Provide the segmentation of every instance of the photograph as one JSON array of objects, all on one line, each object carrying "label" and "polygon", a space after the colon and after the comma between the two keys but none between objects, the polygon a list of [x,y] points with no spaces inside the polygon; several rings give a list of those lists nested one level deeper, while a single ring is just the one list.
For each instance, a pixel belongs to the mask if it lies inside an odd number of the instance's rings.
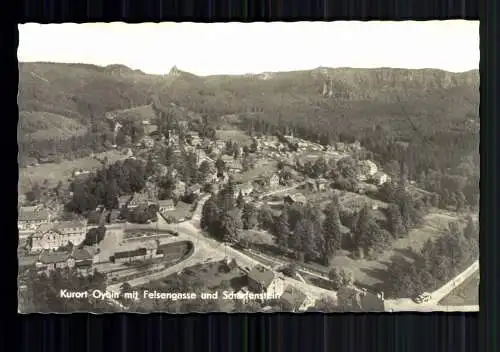
[{"label": "photograph", "polygon": [[19,24],[18,153],[18,313],[202,313],[475,312],[479,311],[479,129],[479,21],[450,20],[446,21],[372,21],[233,23],[109,23]]}]

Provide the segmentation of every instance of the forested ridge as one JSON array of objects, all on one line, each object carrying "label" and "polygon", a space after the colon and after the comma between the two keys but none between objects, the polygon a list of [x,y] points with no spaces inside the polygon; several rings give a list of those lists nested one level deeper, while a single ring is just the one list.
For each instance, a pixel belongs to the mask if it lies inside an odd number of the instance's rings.
[{"label": "forested ridge", "polygon": [[[21,154],[35,157],[40,154],[68,153],[73,150],[76,154],[105,148],[113,136],[105,117],[107,112],[150,104],[169,108],[172,103],[216,121],[232,113],[243,121],[244,128],[271,129],[288,127],[304,138],[332,142],[340,140],[359,139],[381,159],[394,159],[392,150],[395,141],[410,142],[405,157],[415,160],[409,171],[418,174],[427,169],[450,168],[465,160],[478,159],[479,121],[478,111],[479,97],[479,72],[452,73],[434,69],[412,70],[385,68],[376,69],[326,68],[304,71],[273,73],[270,79],[263,80],[260,75],[198,77],[178,70],[170,75],[149,75],[117,64],[105,67],[82,64],[44,63],[20,63],[19,108],[24,117],[28,112],[32,121],[36,114],[52,113],[74,121],[86,129],[86,134],[81,127],[75,136],[53,137],[47,132],[47,139],[33,138],[33,127],[43,129],[48,126],[21,124],[19,133]],[[325,84],[332,94],[323,95]],[[427,155],[424,161],[420,155]]]}]

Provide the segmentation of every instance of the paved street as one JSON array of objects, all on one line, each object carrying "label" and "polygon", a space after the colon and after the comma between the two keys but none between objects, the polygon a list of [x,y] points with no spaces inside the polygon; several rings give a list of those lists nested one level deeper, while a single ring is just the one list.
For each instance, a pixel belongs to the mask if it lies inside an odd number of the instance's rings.
[{"label": "paved street", "polygon": [[439,304],[441,300],[458,286],[479,270],[479,261],[476,261],[461,273],[437,290],[430,294],[432,298],[429,302],[419,304],[408,298],[392,300],[385,300],[386,311],[392,312],[403,311],[419,311],[423,312],[436,311],[479,311],[479,305],[469,306],[443,306]]}]

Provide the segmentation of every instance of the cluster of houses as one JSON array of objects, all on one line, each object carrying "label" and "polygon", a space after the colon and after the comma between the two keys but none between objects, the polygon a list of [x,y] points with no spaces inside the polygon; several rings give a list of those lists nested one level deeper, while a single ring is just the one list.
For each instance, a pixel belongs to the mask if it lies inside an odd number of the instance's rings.
[{"label": "cluster of houses", "polygon": [[66,245],[71,242],[75,246],[81,244],[85,239],[86,234],[89,228],[86,220],[78,221],[52,221],[52,216],[50,211],[40,206],[34,206],[30,207],[20,207],[18,218],[18,229],[20,233],[20,238],[26,239],[27,237],[31,253],[43,250],[54,250]]},{"label": "cluster of houses", "polygon": [[27,207],[19,207],[18,212],[18,230],[21,232],[29,232],[34,231],[41,225],[50,223],[51,219],[51,215],[49,211],[41,206],[29,206]]},{"label": "cluster of houses", "polygon": [[86,219],[81,221],[66,221],[43,224],[30,236],[29,245],[31,252],[37,252],[45,250],[55,250],[61,247],[63,247],[71,243],[75,246],[80,245],[85,239],[88,229],[87,223]]},{"label": "cluster of houses", "polygon": [[364,181],[364,182],[368,181],[373,183],[379,186],[383,185],[385,183],[390,181],[390,177],[386,173],[379,171],[377,166],[373,161],[369,160],[363,160],[358,163],[359,171],[357,178],[360,181]]}]

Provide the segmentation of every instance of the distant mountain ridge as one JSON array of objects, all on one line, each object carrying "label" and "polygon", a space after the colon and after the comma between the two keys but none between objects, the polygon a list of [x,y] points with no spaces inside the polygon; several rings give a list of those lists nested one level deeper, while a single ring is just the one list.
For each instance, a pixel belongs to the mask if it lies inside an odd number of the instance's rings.
[{"label": "distant mountain ridge", "polygon": [[[279,112],[283,118],[314,118],[320,123],[331,124],[340,119],[352,119],[352,129],[365,125],[364,118],[372,123],[394,123],[395,128],[403,127],[404,121],[397,116],[404,114],[415,116],[426,125],[438,118],[445,129],[447,122],[478,118],[479,88],[479,70],[455,73],[434,69],[411,70],[390,68],[364,69],[350,68],[329,68],[321,67],[311,70],[287,72],[271,72],[252,75],[220,75],[203,77],[179,70],[175,65],[167,75],[152,75],[120,65],[99,66],[86,64],[41,63],[20,63],[19,111],[52,113],[77,121],[86,127],[91,119],[102,119],[107,112],[128,109],[158,101],[165,107],[173,103],[189,111],[216,116],[245,113],[255,111],[274,116]],[[325,85],[331,88],[331,94],[324,94]]]}]

